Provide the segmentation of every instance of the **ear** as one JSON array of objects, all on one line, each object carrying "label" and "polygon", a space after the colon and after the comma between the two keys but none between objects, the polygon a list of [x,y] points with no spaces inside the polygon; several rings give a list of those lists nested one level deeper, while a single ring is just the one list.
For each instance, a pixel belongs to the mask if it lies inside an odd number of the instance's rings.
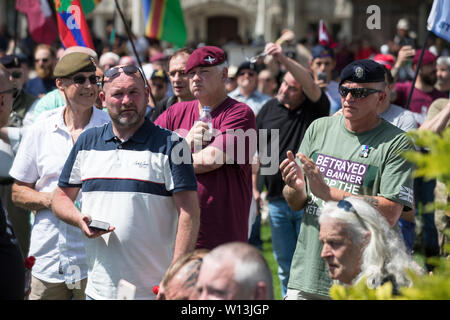
[{"label": "ear", "polygon": [[105,100],[105,92],[101,89],[99,92],[99,97],[102,102],[102,106],[105,108],[107,108]]},{"label": "ear", "polygon": [[65,81],[61,78],[56,78],[55,83],[57,88],[61,90],[64,90],[65,86],[63,85],[63,81]]},{"label": "ear", "polygon": [[259,281],[255,289],[254,294],[254,300],[267,300],[266,294],[267,288],[264,282],[260,281]]},{"label": "ear", "polygon": [[226,67],[224,67],[222,71],[222,79],[226,84],[226,82],[228,78],[228,68]]}]

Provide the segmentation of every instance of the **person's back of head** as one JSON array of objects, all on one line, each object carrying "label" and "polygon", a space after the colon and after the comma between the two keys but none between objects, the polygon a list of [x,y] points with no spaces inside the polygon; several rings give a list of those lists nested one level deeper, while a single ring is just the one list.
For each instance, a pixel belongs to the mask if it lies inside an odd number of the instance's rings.
[{"label": "person's back of head", "polygon": [[197,284],[200,294],[200,299],[242,300],[268,300],[273,299],[273,294],[272,275],[267,263],[261,253],[254,247],[248,244],[241,242],[231,242],[219,246],[212,250],[209,254],[204,257]]},{"label": "person's back of head", "polygon": [[188,253],[187,253],[176,260],[167,270],[161,282],[161,286],[159,290],[158,300],[195,300],[198,296],[196,286],[196,284],[203,258],[209,251],[208,249],[197,249]]}]

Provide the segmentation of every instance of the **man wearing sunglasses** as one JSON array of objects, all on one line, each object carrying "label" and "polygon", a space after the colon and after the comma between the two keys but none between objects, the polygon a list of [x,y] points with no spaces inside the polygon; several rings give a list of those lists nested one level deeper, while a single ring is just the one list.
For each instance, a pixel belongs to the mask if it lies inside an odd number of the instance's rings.
[{"label": "man wearing sunglasses", "polygon": [[395,226],[403,210],[411,210],[413,206],[412,164],[402,157],[401,152],[415,149],[403,131],[377,116],[386,98],[384,67],[372,60],[360,60],[351,63],[343,69],[339,86],[343,111],[343,115],[318,119],[308,128],[295,159],[291,151],[287,151],[287,159],[281,163],[280,168],[285,185],[283,193],[291,208],[297,210],[304,208],[301,230],[291,267],[287,299],[329,299],[328,293],[331,283],[324,261],[320,258],[321,246],[319,239],[319,230],[318,217],[325,201],[338,201],[353,195],[367,201],[381,213],[391,227]]},{"label": "man wearing sunglasses", "polygon": [[[0,148],[9,153],[11,158],[9,162],[8,172],[11,165],[17,148],[14,142],[10,140],[9,133],[13,130],[18,130],[22,127],[25,116],[37,99],[22,89],[27,77],[27,68],[24,67],[27,61],[16,55],[7,55],[0,58],[0,63],[5,67],[14,90],[10,95],[14,100],[11,112],[6,127],[0,129],[5,136],[5,140],[1,144]],[[23,255],[27,258],[29,249],[31,225],[30,224],[30,212],[13,204],[11,197],[11,190],[14,179],[7,174],[0,178],[0,193],[3,197],[4,203],[10,215],[10,219],[15,231]],[[7,128],[9,127],[15,127],[15,129]],[[2,166],[6,166],[5,162]]]},{"label": "man wearing sunglasses", "polygon": [[109,115],[93,106],[98,96],[97,78],[95,74],[96,68],[87,53],[73,52],[62,57],[55,68],[56,84],[61,95],[65,101],[65,106],[50,111],[46,118],[29,127],[22,139],[10,173],[15,180],[12,189],[12,199],[15,204],[35,213],[35,220],[31,234],[29,255],[35,256],[36,261],[33,267],[30,300],[61,299],[59,300],[84,299],[84,291],[87,280],[87,266],[83,238],[81,230],[65,223],[55,216],[51,208],[53,193],[57,186],[58,178],[72,147],[82,132],[89,128],[102,125],[109,122]]},{"label": "man wearing sunglasses", "polygon": [[[88,299],[116,299],[119,280],[125,279],[136,286],[136,299],[155,299],[153,287],[159,284],[170,263],[193,249],[197,238],[200,212],[198,204],[197,187],[192,163],[179,162],[171,156],[173,148],[187,150],[187,156],[190,160],[190,151],[183,139],[169,131],[156,126],[145,116],[149,91],[142,73],[135,65],[119,65],[105,71],[102,81],[101,101],[111,117],[111,122],[101,127],[86,131],[75,144],[62,171],[53,201],[53,208],[56,216],[76,227],[89,239],[85,242],[89,271],[86,295]],[[109,224],[101,231],[90,227],[93,219]],[[82,188],[83,201],[81,210],[73,203]]]},{"label": "man wearing sunglasses", "polygon": [[25,115],[37,98],[23,90],[24,84],[27,78],[26,69],[22,66],[27,63],[17,55],[6,55],[0,58],[0,62],[8,71],[13,85],[17,90],[14,101],[13,108],[10,118],[8,122],[8,126],[17,127],[21,127],[23,124],[23,120]]}]

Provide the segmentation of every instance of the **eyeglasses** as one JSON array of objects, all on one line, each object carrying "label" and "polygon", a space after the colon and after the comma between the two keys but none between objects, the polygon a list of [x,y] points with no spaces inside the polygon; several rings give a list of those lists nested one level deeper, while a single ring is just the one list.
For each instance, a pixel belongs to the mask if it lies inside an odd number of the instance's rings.
[{"label": "eyeglasses", "polygon": [[0,95],[1,94],[13,93],[14,96],[14,94],[17,90],[17,88],[13,88],[15,87],[2,91],[0,91]]},{"label": "eyeglasses", "polygon": [[10,73],[10,76],[15,79],[17,79],[21,78],[23,73],[19,71],[14,71]]},{"label": "eyeglasses", "polygon": [[119,76],[121,72],[119,71],[122,70],[124,74],[131,75],[132,75],[138,72],[144,82],[145,87],[146,85],[146,81],[141,71],[137,66],[133,65],[128,65],[124,66],[114,67],[107,70],[105,72],[102,79],[102,86],[103,88],[105,77],[110,79],[111,80]]},{"label": "eyeglasses", "polygon": [[367,226],[366,225],[361,217],[357,212],[356,210],[350,202],[346,200],[340,200],[337,205],[337,207],[344,210],[344,211],[351,212],[356,216],[359,222],[360,222],[364,229],[368,230]]},{"label": "eyeglasses", "polygon": [[344,86],[340,86],[339,89],[339,93],[343,98],[347,97],[348,93],[351,93],[352,97],[356,99],[361,99],[366,97],[374,93],[380,92],[384,92],[383,91],[375,89],[365,88],[349,88]]},{"label": "eyeglasses", "polygon": [[97,84],[97,83],[99,79],[97,76],[93,75],[89,76],[90,77],[86,77],[83,75],[77,75],[72,78],[72,81],[76,84],[83,85],[87,79],[92,84]]}]

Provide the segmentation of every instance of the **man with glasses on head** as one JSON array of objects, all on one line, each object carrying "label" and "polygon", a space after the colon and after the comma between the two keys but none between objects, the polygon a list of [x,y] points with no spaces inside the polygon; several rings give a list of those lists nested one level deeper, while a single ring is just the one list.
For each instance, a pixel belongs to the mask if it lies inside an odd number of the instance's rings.
[{"label": "man with glasses on head", "polygon": [[[90,129],[83,133],[75,144],[63,168],[55,194],[52,206],[56,216],[81,230],[87,238],[85,242],[89,268],[86,299],[116,299],[119,280],[125,279],[136,286],[135,299],[155,299],[153,287],[159,284],[170,264],[182,255],[194,249],[198,231],[200,211],[198,205],[197,186],[192,164],[181,161],[183,154],[190,160],[190,151],[183,139],[169,131],[154,125],[145,115],[149,91],[140,69],[133,65],[119,65],[104,72],[100,97],[111,118],[111,122],[101,127]],[[91,227],[93,219],[108,224],[101,229]],[[83,198],[82,208],[77,207],[74,203],[81,189]]]},{"label": "man with glasses on head", "polygon": [[[75,52],[62,57],[55,68],[56,84],[65,101],[65,107],[55,109],[49,112],[48,117],[30,127],[24,135],[10,172],[15,181],[12,188],[12,199],[15,204],[35,213],[35,220],[31,234],[29,255],[35,256],[36,261],[33,267],[30,300],[47,300],[84,299],[84,290],[86,285],[87,269],[86,256],[81,230],[59,220],[53,213],[51,208],[53,193],[57,186],[58,179],[71,148],[82,132],[91,127],[102,125],[110,120],[105,112],[93,107],[98,95],[98,79],[95,74],[96,68],[88,54]],[[81,196],[76,200],[81,204]]]},{"label": "man with glasses on head", "polygon": [[291,268],[287,299],[328,299],[331,282],[324,261],[319,257],[322,247],[319,240],[319,230],[318,217],[325,201],[339,201],[349,196],[356,196],[368,202],[384,216],[390,227],[396,225],[402,211],[413,208],[412,164],[402,157],[401,152],[415,149],[404,132],[378,116],[381,107],[387,97],[385,90],[385,72],[383,66],[372,60],[360,60],[351,63],[343,69],[339,86],[343,111],[343,115],[331,117],[324,117],[313,122],[306,132],[298,152],[296,161],[292,152],[288,151],[286,160],[281,163],[280,167],[285,185],[283,193],[291,208],[297,210],[304,208],[301,229]]}]

